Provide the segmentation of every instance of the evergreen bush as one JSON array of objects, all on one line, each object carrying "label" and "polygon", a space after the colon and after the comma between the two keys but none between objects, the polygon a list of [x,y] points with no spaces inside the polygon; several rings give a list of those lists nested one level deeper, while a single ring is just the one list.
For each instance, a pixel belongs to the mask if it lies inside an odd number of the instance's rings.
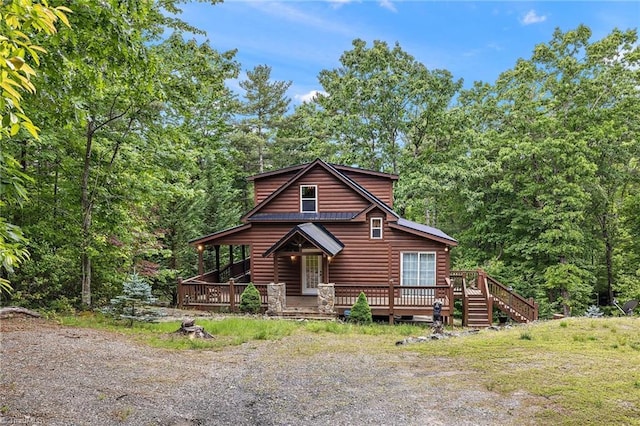
[{"label": "evergreen bush", "polygon": [[241,312],[246,313],[256,314],[260,312],[261,306],[260,294],[256,287],[250,282],[241,295],[239,308]]},{"label": "evergreen bush", "polygon": [[355,322],[361,324],[372,324],[372,316],[371,309],[368,303],[365,293],[361,292],[359,295],[357,300],[353,306],[352,306],[349,318],[349,321]]},{"label": "evergreen bush", "polygon": [[151,286],[141,278],[138,274],[133,272],[123,284],[123,294],[111,300],[111,311],[116,314],[121,318],[130,320],[130,326],[132,326],[134,320],[147,321],[152,321],[157,318],[157,314],[153,311],[141,309],[143,306],[148,305],[156,301],[151,292]]},{"label": "evergreen bush", "polygon": [[595,318],[603,317],[603,313],[598,306],[592,305],[587,308],[585,315],[586,317]]}]

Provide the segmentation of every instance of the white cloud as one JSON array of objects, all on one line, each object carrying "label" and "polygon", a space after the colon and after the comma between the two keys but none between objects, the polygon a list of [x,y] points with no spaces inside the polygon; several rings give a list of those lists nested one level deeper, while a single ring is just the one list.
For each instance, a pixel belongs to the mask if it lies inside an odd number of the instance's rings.
[{"label": "white cloud", "polygon": [[296,94],[294,95],[294,99],[300,102],[308,102],[313,101],[313,100],[318,94],[327,95],[327,93],[322,91],[314,90],[312,90],[307,93],[303,94]]},{"label": "white cloud", "polygon": [[329,33],[339,34],[347,36],[353,36],[353,30],[350,25],[345,24],[329,19],[325,19],[317,14],[313,13],[308,13],[300,8],[296,7],[295,3],[291,3],[275,1],[271,2],[260,1],[256,2],[252,2],[246,3],[253,8],[265,14],[303,26],[309,26],[323,31]]},{"label": "white cloud", "polygon": [[392,1],[393,0],[380,0],[379,4],[380,6],[389,10],[393,12],[397,12],[397,10],[395,6]]},{"label": "white cloud", "polygon": [[341,8],[343,5],[354,2],[354,0],[328,0],[328,1],[332,6],[332,8],[337,9]]},{"label": "white cloud", "polygon": [[547,19],[547,15],[538,15],[535,10],[532,9],[522,18],[521,23],[524,25],[529,25],[543,22]]}]

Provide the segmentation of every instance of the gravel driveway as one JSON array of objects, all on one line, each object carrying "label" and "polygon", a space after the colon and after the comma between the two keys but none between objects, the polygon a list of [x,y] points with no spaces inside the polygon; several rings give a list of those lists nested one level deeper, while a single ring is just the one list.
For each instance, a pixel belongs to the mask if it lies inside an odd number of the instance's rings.
[{"label": "gravel driveway", "polygon": [[[249,343],[219,351],[172,351],[147,347],[133,341],[127,336],[107,331],[66,327],[40,319],[13,318],[1,320],[0,424],[86,425],[459,425],[530,424],[532,411],[537,405],[530,396],[517,394],[506,398],[483,389],[467,374],[445,360],[431,359],[407,349],[364,351],[363,346],[329,334],[291,336],[275,342],[263,341]],[[364,335],[362,339],[381,339]],[[394,344],[380,341],[380,345]]]}]

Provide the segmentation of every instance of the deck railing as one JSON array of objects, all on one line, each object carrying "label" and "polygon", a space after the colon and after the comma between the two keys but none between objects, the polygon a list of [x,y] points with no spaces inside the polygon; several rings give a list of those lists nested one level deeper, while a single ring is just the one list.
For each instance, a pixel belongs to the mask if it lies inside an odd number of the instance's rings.
[{"label": "deck railing", "polygon": [[[386,284],[361,284],[335,283],[334,306],[340,310],[349,309],[356,301],[360,292],[364,292],[371,308],[379,312],[387,312],[390,318],[394,315],[430,315],[436,300],[443,302],[442,315],[451,318],[454,310],[453,306],[454,298],[464,297],[466,288],[474,288],[480,291],[486,299],[488,307],[495,306],[519,322],[538,320],[538,305],[531,299],[525,299],[481,270],[469,271],[451,271],[450,278],[445,279],[446,285],[426,286],[406,286],[394,285],[393,280]],[[226,282],[211,282],[214,273],[209,273],[184,280],[179,280],[178,293],[178,307],[189,307],[201,309],[227,309],[235,313],[240,303],[240,296],[248,284],[235,282],[232,278]],[[262,308],[268,307],[267,284],[256,285],[260,294]],[[244,262],[238,262],[229,268],[231,274],[241,274],[246,271]],[[467,303],[463,303],[463,318],[468,318]],[[490,308],[488,321],[492,320]]]},{"label": "deck railing", "polygon": [[[190,307],[194,308],[203,309],[221,308],[228,307],[230,312],[236,312],[239,305],[241,295],[248,285],[248,283],[238,283],[233,280],[223,283],[216,283],[201,281],[192,278],[184,281],[179,279],[178,286],[178,302],[179,308],[186,308]],[[254,285],[260,293],[261,307],[267,307],[267,285]]]},{"label": "deck railing", "polygon": [[450,278],[453,285],[453,291],[455,296],[459,298],[463,295],[464,291],[464,287],[476,287],[478,280],[478,270],[456,270],[454,271],[450,271]]},{"label": "deck railing", "polygon": [[341,283],[335,285],[335,306],[340,307],[349,307],[353,305],[361,292],[365,293],[369,307],[385,307],[389,306],[393,308],[412,307],[432,307],[436,300],[439,300],[448,307],[452,299],[450,295],[451,287],[446,285],[434,286],[429,287],[425,286],[373,285],[351,284]]},{"label": "deck railing", "polygon": [[[334,289],[334,306],[341,311],[352,307],[361,292],[365,293],[369,306],[373,309],[386,312],[392,317],[395,313],[417,315],[431,315],[434,303],[439,300],[442,304],[442,315],[450,319],[453,311],[453,290],[447,278],[447,285],[428,286],[404,286],[394,285],[392,281],[389,285],[335,284]],[[248,284],[244,283],[238,283],[233,280],[223,283],[209,282],[202,280],[203,275],[185,280],[178,279],[178,303],[180,308],[215,309],[228,309],[232,312],[236,312],[240,302],[240,296]],[[262,308],[268,307],[267,284],[254,285],[259,290]]]}]

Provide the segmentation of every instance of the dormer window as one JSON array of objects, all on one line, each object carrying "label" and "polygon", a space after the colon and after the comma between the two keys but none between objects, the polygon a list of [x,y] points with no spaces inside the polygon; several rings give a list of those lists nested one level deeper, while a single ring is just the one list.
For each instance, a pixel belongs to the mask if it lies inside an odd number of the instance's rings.
[{"label": "dormer window", "polygon": [[317,213],[317,185],[300,185],[300,208],[302,213]]},{"label": "dormer window", "polygon": [[370,238],[373,239],[382,239],[382,237],[383,219],[378,217],[374,217],[370,219]]}]

